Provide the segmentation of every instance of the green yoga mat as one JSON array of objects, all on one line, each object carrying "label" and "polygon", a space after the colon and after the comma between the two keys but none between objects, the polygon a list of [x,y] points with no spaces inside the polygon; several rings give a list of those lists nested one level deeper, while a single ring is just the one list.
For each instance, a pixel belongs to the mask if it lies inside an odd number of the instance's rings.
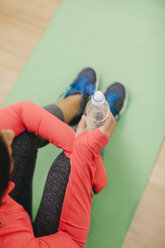
[{"label": "green yoga mat", "polygon": [[[29,100],[42,105],[55,101],[64,90],[73,80],[79,71],[86,66],[93,66],[100,74],[100,89],[104,91],[109,84],[119,80],[124,83],[128,92],[128,103],[126,111],[119,121],[115,132],[110,142],[105,149],[104,163],[109,176],[108,184],[105,190],[93,200],[90,231],[86,247],[95,248],[121,248],[130,224],[151,172],[164,137],[165,117],[165,103],[164,99],[165,89],[164,59],[165,55],[165,31],[164,27],[165,19],[165,2],[161,0],[154,1],[150,0],[127,0],[123,1],[115,0],[64,0],[51,22],[42,38],[18,79],[7,99],[5,105],[22,100]],[[34,177],[33,214],[35,216],[41,197],[47,173],[51,163],[59,150],[50,145],[40,150]]]}]

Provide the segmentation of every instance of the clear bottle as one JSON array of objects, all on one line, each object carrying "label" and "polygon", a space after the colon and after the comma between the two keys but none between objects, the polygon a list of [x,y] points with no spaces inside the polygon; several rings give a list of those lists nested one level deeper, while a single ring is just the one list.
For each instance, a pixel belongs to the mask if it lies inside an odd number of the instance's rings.
[{"label": "clear bottle", "polygon": [[90,100],[87,104],[85,111],[87,126],[87,130],[92,130],[98,128],[103,125],[104,122],[108,116],[110,112],[109,104],[108,103],[105,99],[105,98],[104,94],[100,91],[96,91],[92,96]]}]

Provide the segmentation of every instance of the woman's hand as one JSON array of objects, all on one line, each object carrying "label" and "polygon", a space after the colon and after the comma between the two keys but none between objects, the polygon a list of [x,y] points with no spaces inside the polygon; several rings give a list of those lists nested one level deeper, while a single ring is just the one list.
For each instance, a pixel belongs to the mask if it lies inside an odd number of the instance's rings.
[{"label": "woman's hand", "polygon": [[[110,113],[108,117],[105,121],[103,125],[99,128],[102,133],[107,136],[107,137],[109,140],[112,135],[115,129],[116,123],[116,121],[113,116],[111,112]],[[76,131],[76,136],[84,131],[86,131],[86,119],[85,115],[83,115],[80,121]]]},{"label": "woman's hand", "polygon": [[116,123],[116,121],[111,112],[110,112],[108,117],[105,121],[103,125],[100,127],[99,128],[102,133],[107,136],[107,137],[109,140],[112,135],[115,129]]}]

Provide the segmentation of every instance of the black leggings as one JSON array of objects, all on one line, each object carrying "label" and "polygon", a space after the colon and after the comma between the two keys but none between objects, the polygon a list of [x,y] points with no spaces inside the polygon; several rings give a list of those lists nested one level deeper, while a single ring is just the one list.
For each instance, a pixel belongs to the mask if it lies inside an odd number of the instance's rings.
[{"label": "black leggings", "polygon": [[[58,231],[59,221],[64,197],[66,188],[68,182],[70,170],[70,160],[66,157],[63,151],[54,161],[49,171],[46,182],[40,206],[35,220],[33,224],[34,232],[35,236],[38,237],[55,233]],[[36,161],[38,148],[44,146],[49,142],[32,133],[25,131],[14,139],[12,146],[13,155],[14,163],[14,170],[11,179],[16,185],[14,190],[10,194],[11,197],[25,208],[31,219],[32,213],[32,180]],[[63,121],[65,120],[61,111],[57,106],[53,105],[49,105],[45,107],[45,109]]]}]

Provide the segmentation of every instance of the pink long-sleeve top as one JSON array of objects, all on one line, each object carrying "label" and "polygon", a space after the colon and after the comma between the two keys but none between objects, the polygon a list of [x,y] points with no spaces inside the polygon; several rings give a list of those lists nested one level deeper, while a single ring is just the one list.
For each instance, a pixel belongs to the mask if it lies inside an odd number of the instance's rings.
[{"label": "pink long-sleeve top", "polygon": [[[67,125],[45,110],[33,103],[29,102],[19,102],[0,109],[0,130],[5,129],[12,129],[16,136],[26,130],[27,130],[41,136],[58,147],[63,149],[66,156],[70,158],[72,154],[75,137],[75,132]],[[2,204],[0,206],[0,247],[5,248],[55,248],[75,248],[79,247],[76,244],[68,234],[64,232],[38,238],[34,237],[33,229],[30,218],[22,206],[15,202],[8,194],[14,189],[14,183],[10,182],[6,191],[2,199]],[[93,154],[98,154],[98,156],[94,157],[97,169],[93,183],[97,192],[104,188],[107,182],[107,177],[100,154],[98,153],[100,148],[108,142],[108,140],[98,129],[95,133],[95,137],[90,136],[91,148],[93,145]],[[77,148],[83,153],[82,147],[78,146]],[[94,141],[98,137],[98,143]],[[86,151],[83,156],[87,156]],[[69,247],[66,243],[69,242]],[[95,186],[95,181],[97,182]]]}]

